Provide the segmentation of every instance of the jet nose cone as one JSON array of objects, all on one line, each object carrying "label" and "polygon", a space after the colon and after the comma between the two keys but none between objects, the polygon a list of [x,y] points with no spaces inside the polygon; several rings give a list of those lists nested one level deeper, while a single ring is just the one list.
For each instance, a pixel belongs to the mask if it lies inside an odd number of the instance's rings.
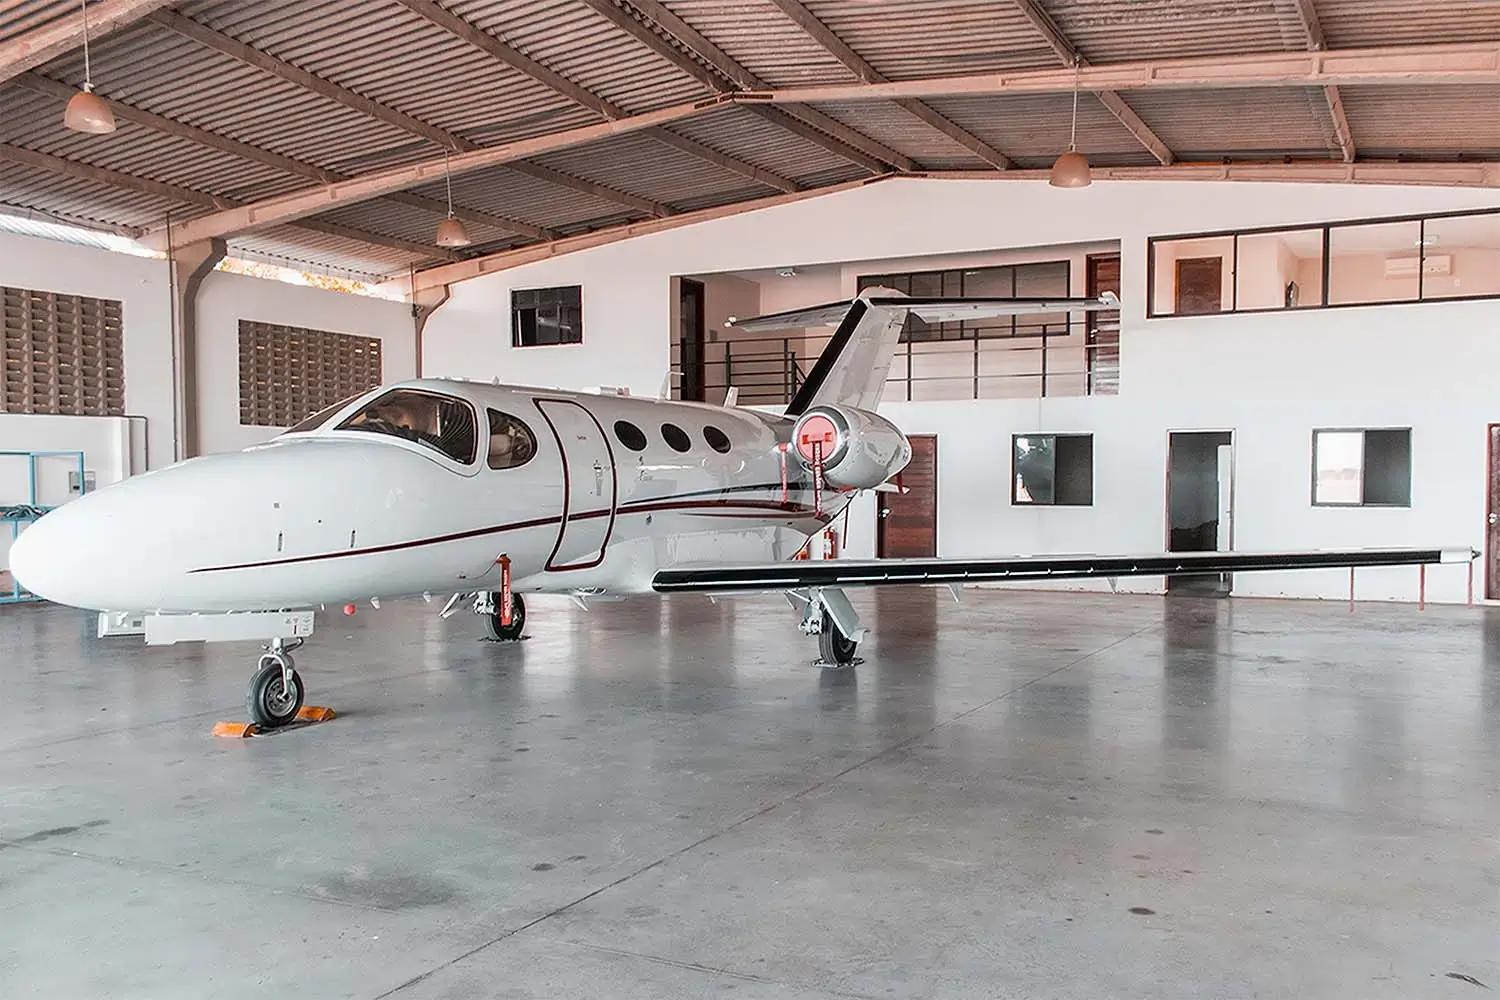
[{"label": "jet nose cone", "polygon": [[56,580],[48,571],[49,563],[56,564],[49,556],[55,555],[53,542],[57,533],[49,523],[55,515],[55,511],[25,527],[11,545],[8,558],[10,573],[23,590],[52,601]]}]

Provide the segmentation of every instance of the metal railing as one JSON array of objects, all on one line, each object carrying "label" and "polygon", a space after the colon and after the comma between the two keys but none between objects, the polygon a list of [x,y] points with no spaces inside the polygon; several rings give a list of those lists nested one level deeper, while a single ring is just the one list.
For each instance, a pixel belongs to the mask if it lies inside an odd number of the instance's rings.
[{"label": "metal railing", "polygon": [[[939,400],[1101,395],[1117,395],[1119,382],[1118,322],[1080,322],[1016,325],[1013,333],[977,337],[968,332],[962,339],[903,340],[893,358],[884,396],[886,400]],[[720,402],[730,387],[738,389],[738,402],[744,405],[778,405],[790,402],[831,337],[831,333],[774,337],[738,337],[703,344],[700,359],[690,347],[685,364],[681,344],[671,350],[675,397]]]}]

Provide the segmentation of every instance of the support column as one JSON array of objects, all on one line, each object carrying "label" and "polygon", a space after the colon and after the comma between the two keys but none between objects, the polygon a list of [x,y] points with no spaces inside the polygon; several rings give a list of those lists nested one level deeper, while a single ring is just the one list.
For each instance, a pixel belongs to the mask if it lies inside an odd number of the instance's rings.
[{"label": "support column", "polygon": [[203,280],[225,256],[227,249],[224,239],[212,239],[172,249],[169,259],[172,284],[176,355],[174,378],[177,386],[177,413],[176,456],[179,461],[200,454],[197,355],[197,299]]},{"label": "support column", "polygon": [[447,284],[419,289],[412,294],[411,307],[414,324],[415,377],[423,377],[423,365],[424,333],[426,324],[431,315],[447,301],[450,295],[450,286]]}]

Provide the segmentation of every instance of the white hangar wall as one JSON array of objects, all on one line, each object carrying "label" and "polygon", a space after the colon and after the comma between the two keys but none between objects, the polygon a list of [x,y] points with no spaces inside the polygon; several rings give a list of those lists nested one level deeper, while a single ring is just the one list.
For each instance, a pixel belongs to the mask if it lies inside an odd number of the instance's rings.
[{"label": "white hangar wall", "polygon": [[[98,487],[175,460],[177,434],[172,305],[168,267],[165,261],[35,237],[0,233],[0,285],[120,300],[122,305],[125,411],[142,419],[0,414],[0,450],[83,450]],[[204,453],[237,449],[275,435],[281,429],[239,424],[238,321],[249,319],[381,338],[385,381],[408,378],[415,373],[415,334],[408,304],[224,272],[215,272],[204,279],[199,299],[198,413],[201,447]],[[0,460],[0,503],[20,502],[26,488],[25,463]],[[67,498],[66,463],[47,462],[43,474],[43,503],[57,503]]]},{"label": "white hangar wall", "polygon": [[[1500,206],[1495,191],[1346,185],[1100,182],[1083,191],[1058,191],[1038,182],[911,180],[879,184],[584,251],[463,282],[425,328],[424,373],[568,386],[615,385],[654,395],[667,369],[673,328],[672,276],[1119,240],[1122,255],[1121,386],[1120,396],[886,404],[883,410],[910,432],[939,434],[939,555],[947,556],[1026,552],[1159,551],[1165,547],[1165,461],[1168,430],[1235,429],[1235,547],[1243,549],[1416,544],[1481,545],[1485,512],[1486,422],[1500,421],[1500,397],[1491,374],[1500,369],[1500,301],[1433,303],[1246,315],[1146,319],[1146,241],[1149,236]],[[1313,427],[1412,427],[1412,507],[1397,509],[1313,507],[1309,499]],[[1095,435],[1095,497],[1091,508],[1017,507],[1008,502],[1010,434],[1084,431]],[[566,284],[583,286],[585,342],[578,346],[512,349],[508,326],[510,290]],[[1346,572],[1240,575],[1238,594],[1338,598],[1348,595]],[[1415,569],[1360,571],[1359,598],[1415,599]],[[1464,601],[1467,579],[1462,566],[1429,570],[1428,599]],[[850,555],[870,554],[873,505],[867,497],[851,514]],[[1156,580],[1121,581],[1121,587],[1159,591]]]}]

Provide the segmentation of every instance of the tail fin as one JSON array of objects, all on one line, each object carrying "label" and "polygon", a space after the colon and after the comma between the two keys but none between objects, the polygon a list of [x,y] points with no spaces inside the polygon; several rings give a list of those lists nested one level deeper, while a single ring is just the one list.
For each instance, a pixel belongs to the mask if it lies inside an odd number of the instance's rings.
[{"label": "tail fin", "polygon": [[813,405],[837,403],[872,411],[878,406],[899,338],[909,314],[930,322],[974,320],[1033,313],[1119,309],[1119,300],[1110,292],[1096,298],[946,298],[912,297],[885,287],[868,288],[852,301],[834,303],[732,322],[735,328],[755,332],[838,323],[837,329],[785,413],[798,416]]}]

